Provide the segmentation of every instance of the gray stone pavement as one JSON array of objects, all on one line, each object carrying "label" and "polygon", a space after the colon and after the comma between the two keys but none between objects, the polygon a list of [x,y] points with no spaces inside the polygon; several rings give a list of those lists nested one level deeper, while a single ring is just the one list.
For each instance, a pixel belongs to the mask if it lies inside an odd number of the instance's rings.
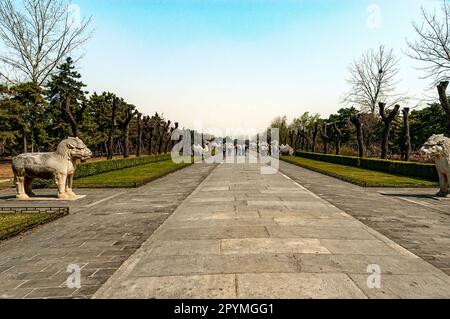
[{"label": "gray stone pavement", "polygon": [[444,199],[439,199],[432,196],[438,189],[398,189],[364,188],[321,174],[284,162],[280,162],[280,170],[290,177],[321,197],[359,220],[435,266],[450,275],[450,198]]},{"label": "gray stone pavement", "polygon": [[[446,274],[298,184],[282,174],[261,175],[259,164],[220,164],[202,183],[173,213],[165,222],[114,274],[95,294],[95,298],[400,298],[450,298],[450,279]],[[381,289],[368,288],[368,265],[378,265],[381,271]]]},{"label": "gray stone pavement", "polygon": [[[193,165],[136,189],[82,189],[76,193],[88,195],[84,199],[74,202],[49,201],[45,202],[18,202],[13,199],[14,190],[0,190],[0,206],[70,206],[70,215],[27,232],[20,236],[0,243],[0,298],[46,298],[50,297],[73,298],[89,298],[120,266],[167,218],[176,208],[201,182],[215,167],[215,165]],[[69,264],[78,264],[81,268],[81,289],[68,289],[66,282],[68,277],[67,268]],[[40,190],[39,194],[53,194],[56,190]]]}]

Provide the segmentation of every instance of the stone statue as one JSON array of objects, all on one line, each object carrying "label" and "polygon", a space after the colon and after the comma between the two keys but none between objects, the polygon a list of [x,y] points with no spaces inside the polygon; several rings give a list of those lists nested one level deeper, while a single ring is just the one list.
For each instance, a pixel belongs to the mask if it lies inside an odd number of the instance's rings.
[{"label": "stone statue", "polygon": [[281,155],[286,156],[293,156],[295,151],[294,150],[290,145],[286,144],[287,145],[282,144],[280,147],[280,149]]},{"label": "stone statue", "polygon": [[14,180],[16,185],[17,193],[16,197],[20,200],[28,200],[30,196],[35,195],[32,191],[32,182],[34,178],[53,179],[58,189],[58,198],[70,200],[77,199],[77,197],[72,190],[73,177],[77,159],[85,160],[91,157],[92,153],[79,137],[70,137],[61,142],[58,146],[56,152],[46,153],[24,153],[12,159],[12,167],[14,174]]},{"label": "stone statue", "polygon": [[440,186],[440,190],[436,196],[445,197],[450,193],[449,185],[450,177],[450,138],[445,137],[443,134],[431,136],[425,143],[421,149],[421,152],[433,158],[434,158],[439,177]]}]

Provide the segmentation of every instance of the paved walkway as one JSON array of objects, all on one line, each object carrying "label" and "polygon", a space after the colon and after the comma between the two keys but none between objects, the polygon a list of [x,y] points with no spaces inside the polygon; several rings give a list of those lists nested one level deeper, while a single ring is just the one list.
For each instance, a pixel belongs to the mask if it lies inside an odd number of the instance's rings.
[{"label": "paved walkway", "polygon": [[324,199],[371,227],[435,266],[450,275],[450,198],[440,199],[430,196],[436,193],[438,189],[398,189],[364,188],[281,161],[280,166],[281,171]]},{"label": "paved walkway", "polygon": [[[76,202],[18,202],[12,199],[14,191],[8,190],[0,190],[0,206],[70,206],[70,215],[37,228],[18,237],[0,243],[0,298],[31,298],[66,297],[90,298],[97,290],[140,246],[167,218],[178,206],[201,182],[215,166],[211,165],[192,165],[137,189],[79,190],[78,194],[88,194],[86,198]],[[81,268],[81,289],[68,289],[66,282],[69,275],[67,268],[69,264],[78,264]],[[55,193],[55,190],[40,190],[41,194]]]},{"label": "paved walkway", "polygon": [[[385,298],[450,297],[450,278],[441,271],[301,186],[282,174],[261,175],[258,164],[220,164],[207,178],[175,211],[165,222],[120,268],[94,295],[98,298],[306,298]],[[367,267],[374,264],[378,265],[381,271],[381,289],[369,289]]]}]

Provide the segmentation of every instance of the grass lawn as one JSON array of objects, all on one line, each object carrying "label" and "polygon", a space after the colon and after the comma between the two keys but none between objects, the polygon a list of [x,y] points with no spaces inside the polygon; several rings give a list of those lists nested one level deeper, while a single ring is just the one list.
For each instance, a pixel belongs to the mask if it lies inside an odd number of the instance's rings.
[{"label": "grass lawn", "polygon": [[166,160],[128,168],[95,175],[74,180],[74,188],[108,188],[137,187],[142,185],[175,171],[192,164],[187,163],[177,164],[172,162],[172,160]]},{"label": "grass lawn", "polygon": [[0,213],[0,240],[6,239],[37,226],[46,223],[62,216],[64,214],[54,213]]},{"label": "grass lawn", "polygon": [[8,181],[4,182],[0,182],[0,189],[2,188],[6,188],[15,187],[14,183],[11,181]]},{"label": "grass lawn", "polygon": [[438,186],[438,183],[421,179],[403,176],[395,175],[387,173],[369,170],[353,167],[336,164],[299,157],[281,157],[281,159],[292,164],[343,180],[364,187],[434,187]]}]

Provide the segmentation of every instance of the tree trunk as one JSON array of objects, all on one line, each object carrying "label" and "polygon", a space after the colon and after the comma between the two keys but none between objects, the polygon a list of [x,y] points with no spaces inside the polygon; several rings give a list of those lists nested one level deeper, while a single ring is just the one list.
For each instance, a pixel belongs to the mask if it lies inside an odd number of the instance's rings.
[{"label": "tree trunk", "polygon": [[170,129],[171,121],[169,120],[166,125],[165,128],[164,134],[166,142],[165,141],[164,153],[166,153],[166,155],[169,151],[169,147],[171,144],[171,135],[173,131],[173,129]]},{"label": "tree trunk", "polygon": [[294,143],[295,145],[294,136],[295,132],[294,131],[290,131],[289,134],[289,138],[291,146],[291,147],[295,148],[295,147]]},{"label": "tree trunk", "polygon": [[387,159],[387,157],[389,146],[389,135],[393,120],[395,119],[399,112],[400,106],[396,105],[393,110],[389,113],[389,116],[386,112],[386,108],[385,110],[386,104],[384,103],[379,103],[380,116],[381,116],[384,123],[383,134],[382,132],[381,154],[381,159]]},{"label": "tree trunk", "polygon": [[162,152],[164,140],[164,134],[165,136],[163,129],[164,131],[164,127],[160,127],[158,130],[159,134],[159,139],[158,154],[161,154]]},{"label": "tree trunk", "polygon": [[151,126],[149,129],[148,149],[148,155],[152,155],[152,147],[153,133],[153,129]]},{"label": "tree trunk", "polygon": [[316,150],[316,146],[318,131],[319,133],[318,123],[315,123],[313,132],[312,147],[312,152],[315,152]]},{"label": "tree trunk", "polygon": [[336,123],[334,123],[335,137],[335,141],[336,155],[340,155],[341,150],[341,146],[342,136],[343,135],[341,130],[337,127]]},{"label": "tree trunk", "polygon": [[350,120],[354,125],[356,128],[359,157],[362,158],[366,156],[366,152],[364,140],[364,135],[362,127],[363,126],[360,119],[360,115],[356,115],[358,116],[352,116]]},{"label": "tree trunk", "polygon": [[23,152],[25,153],[29,152],[28,151],[27,139],[25,130],[23,130],[22,140],[23,142]]},{"label": "tree trunk", "polygon": [[437,87],[441,106],[445,112],[447,116],[447,136],[449,136],[450,138],[450,107],[447,94],[446,95],[446,90],[449,84],[449,81],[442,81]]},{"label": "tree trunk", "polygon": [[[171,120],[167,121],[166,125],[164,125],[162,139],[163,137],[163,141],[162,146],[163,146],[161,151],[164,151],[164,153],[167,153],[168,146],[170,139],[171,138],[167,139],[167,136],[170,131],[169,130],[169,129],[171,122],[169,121]],[[164,144],[165,142],[165,146]]]},{"label": "tree trunk", "polygon": [[410,127],[409,114],[410,110],[409,108],[405,108],[401,111],[403,112],[404,130],[404,160],[406,161],[410,161],[411,148]]},{"label": "tree trunk", "polygon": [[171,131],[170,142],[171,148],[171,152],[173,148],[176,143],[178,143],[181,137],[180,136],[178,141],[174,140],[172,140],[172,133],[176,130],[178,130],[179,124],[178,122],[175,122],[175,126]]},{"label": "tree trunk", "polygon": [[137,136],[138,134],[136,145],[136,156],[139,157],[141,156],[142,138],[142,113],[138,113],[137,116]]},{"label": "tree trunk", "polygon": [[78,125],[77,121],[73,115],[70,108],[70,99],[68,96],[65,100],[63,112],[64,111],[71,127],[73,137],[78,137],[79,135],[78,129]]},{"label": "tree trunk", "polygon": [[303,150],[305,149],[305,132],[303,128],[300,132],[300,138],[301,136],[300,145],[300,149]]},{"label": "tree trunk", "polygon": [[309,131],[305,131],[305,148],[308,153],[310,149],[309,150],[310,145],[310,141],[309,136],[310,138],[310,133]]},{"label": "tree trunk", "polygon": [[323,152],[324,154],[328,154],[328,143],[330,138],[328,134],[327,133],[327,126],[325,123],[322,131],[321,129],[321,133],[323,140]]},{"label": "tree trunk", "polygon": [[137,113],[137,111],[133,112],[130,111],[132,110],[128,110],[127,113],[127,117],[124,122],[123,124],[124,130],[124,151],[123,149],[124,158],[129,158],[130,154],[129,132],[129,130],[130,122]]},{"label": "tree trunk", "polygon": [[296,138],[295,143],[295,147],[293,147],[297,150],[300,149],[300,143],[301,135],[299,130],[297,130]]},{"label": "tree trunk", "polygon": [[113,101],[111,119],[109,134],[108,138],[107,155],[107,159],[110,160],[113,158],[114,148],[114,136],[116,125],[116,120],[117,102],[117,98],[114,98]]},{"label": "tree trunk", "polygon": [[125,127],[124,132],[124,158],[129,158],[130,154],[129,136],[129,124]]},{"label": "tree trunk", "polygon": [[34,138],[35,140],[34,135],[34,130],[31,130],[31,134],[30,138],[31,144],[31,153],[34,153],[35,149],[34,148]]}]

